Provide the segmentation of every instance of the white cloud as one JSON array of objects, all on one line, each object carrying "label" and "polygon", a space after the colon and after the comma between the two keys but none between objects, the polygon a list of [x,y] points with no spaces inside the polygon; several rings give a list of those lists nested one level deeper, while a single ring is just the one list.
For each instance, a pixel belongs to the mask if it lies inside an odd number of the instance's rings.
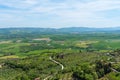
[{"label": "white cloud", "polygon": [[[0,0],[0,5],[8,6],[9,7],[14,8],[10,10],[11,9],[4,8],[0,10],[1,13],[0,16],[4,16],[6,15],[2,15],[5,14],[10,16],[2,17],[5,20],[0,19],[0,21],[2,21],[2,23],[6,23],[4,22],[6,20],[8,23],[11,19],[13,23],[12,23],[14,27],[14,22],[16,19],[14,18],[17,18],[18,24],[25,22],[23,26],[33,25],[31,26],[48,26],[46,27],[56,26],[60,27],[60,26],[64,27],[65,26],[94,26],[98,27],[105,26],[113,26],[120,25],[120,23],[117,22],[117,20],[120,20],[120,18],[119,16],[115,16],[118,18],[107,18],[104,14],[111,14],[106,11],[113,10],[120,10],[120,0],[63,0],[59,1],[53,0]],[[30,22],[34,22],[33,24]],[[31,20],[34,19],[34,21]],[[17,24],[16,22],[15,26]],[[48,25],[46,24],[47,22],[48,24]]]}]

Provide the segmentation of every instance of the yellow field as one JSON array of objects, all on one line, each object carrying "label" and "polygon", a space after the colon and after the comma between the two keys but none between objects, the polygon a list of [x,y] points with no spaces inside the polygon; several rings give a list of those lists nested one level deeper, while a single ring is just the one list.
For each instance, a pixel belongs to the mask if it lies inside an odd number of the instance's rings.
[{"label": "yellow field", "polygon": [[19,58],[19,57],[15,55],[10,55],[12,56],[6,56],[0,57],[0,59],[8,59]]},{"label": "yellow field", "polygon": [[96,41],[78,41],[80,42],[76,42],[75,46],[83,48],[87,48],[89,44],[96,43],[98,42]]}]

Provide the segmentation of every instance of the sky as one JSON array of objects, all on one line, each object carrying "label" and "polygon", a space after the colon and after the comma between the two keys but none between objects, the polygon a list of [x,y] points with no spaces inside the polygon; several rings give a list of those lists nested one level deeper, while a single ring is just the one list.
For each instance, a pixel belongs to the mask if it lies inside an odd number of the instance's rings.
[{"label": "sky", "polygon": [[120,0],[0,0],[0,27],[36,27],[49,28],[53,28],[70,27],[116,27],[120,26]]}]

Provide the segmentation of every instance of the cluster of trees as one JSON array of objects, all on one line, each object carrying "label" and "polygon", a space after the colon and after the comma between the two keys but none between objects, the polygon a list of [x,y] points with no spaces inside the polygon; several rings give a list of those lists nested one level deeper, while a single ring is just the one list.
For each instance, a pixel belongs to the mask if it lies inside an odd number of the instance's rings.
[{"label": "cluster of trees", "polygon": [[81,65],[83,66],[76,67],[73,71],[73,79],[76,80],[96,80],[97,78],[97,76],[95,72],[95,71],[92,69],[93,68],[88,65]]},{"label": "cluster of trees", "polygon": [[111,72],[111,63],[110,63],[103,61],[96,61],[96,65],[95,68],[90,67],[90,65],[86,65],[80,66],[74,69],[73,72],[73,76],[74,80],[94,80],[98,79]]},{"label": "cluster of trees", "polygon": [[20,52],[24,52],[25,53],[31,51],[37,50],[48,49],[52,49],[53,47],[48,45],[44,43],[40,43],[36,44],[32,44],[27,46],[20,46]]},{"label": "cluster of trees", "polygon": [[100,78],[104,76],[104,75],[111,72],[111,63],[101,60],[99,61],[98,62],[97,60],[95,69],[96,71],[99,79]]},{"label": "cluster of trees", "polygon": [[58,66],[59,65],[55,64],[49,60],[48,60],[49,58],[48,56],[48,59],[45,59],[45,58],[41,56],[42,57],[38,56],[30,56],[32,57],[28,57],[23,59],[6,60],[4,63],[6,64],[4,64],[4,68],[2,69],[13,69],[19,73],[14,75],[16,76],[12,78],[14,79],[12,80],[34,80],[34,79],[39,77],[43,79],[45,76],[42,75],[48,75],[56,72],[58,67]]}]

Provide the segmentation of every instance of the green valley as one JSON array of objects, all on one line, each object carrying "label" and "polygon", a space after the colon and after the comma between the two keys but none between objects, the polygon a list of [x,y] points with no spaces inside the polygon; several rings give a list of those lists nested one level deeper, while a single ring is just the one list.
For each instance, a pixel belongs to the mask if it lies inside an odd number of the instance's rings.
[{"label": "green valley", "polygon": [[51,29],[43,28],[3,28],[1,29],[0,30],[0,80],[119,80],[120,78],[120,33],[117,29],[117,31],[113,30],[95,29],[85,29],[85,30],[80,28],[76,30],[76,28],[72,28],[60,29],[55,29],[49,28]]}]

